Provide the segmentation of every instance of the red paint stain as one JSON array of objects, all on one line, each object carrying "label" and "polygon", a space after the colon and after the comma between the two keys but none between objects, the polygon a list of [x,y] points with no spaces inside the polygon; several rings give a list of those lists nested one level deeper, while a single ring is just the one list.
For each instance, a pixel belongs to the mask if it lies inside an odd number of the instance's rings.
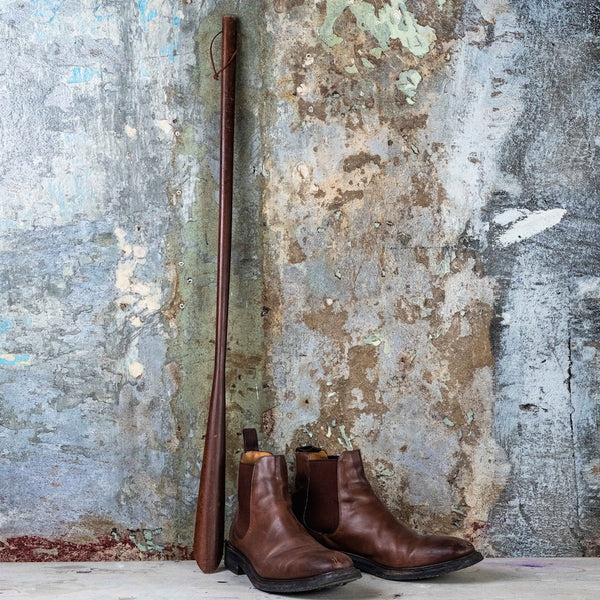
[{"label": "red paint stain", "polygon": [[71,562],[125,560],[184,560],[191,559],[191,550],[184,546],[174,544],[166,546],[161,551],[151,550],[142,552],[132,540],[128,539],[128,534],[124,533],[118,540],[111,534],[100,536],[96,542],[81,544],[60,540],[52,540],[36,536],[25,536],[9,538],[5,541],[0,541],[0,562]]},{"label": "red paint stain", "polygon": [[476,535],[475,537],[476,532],[482,529],[486,529],[490,524],[484,521],[475,521],[471,523],[470,530],[468,530],[464,533],[464,537],[469,541],[474,543]]}]

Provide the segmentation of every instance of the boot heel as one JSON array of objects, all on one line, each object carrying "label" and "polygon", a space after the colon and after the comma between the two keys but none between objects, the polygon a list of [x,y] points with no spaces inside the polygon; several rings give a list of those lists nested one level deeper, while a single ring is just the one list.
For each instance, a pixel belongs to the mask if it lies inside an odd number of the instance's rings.
[{"label": "boot heel", "polygon": [[245,573],[240,560],[237,554],[228,542],[226,542],[225,549],[225,564],[226,568],[232,572],[237,575],[241,575]]}]

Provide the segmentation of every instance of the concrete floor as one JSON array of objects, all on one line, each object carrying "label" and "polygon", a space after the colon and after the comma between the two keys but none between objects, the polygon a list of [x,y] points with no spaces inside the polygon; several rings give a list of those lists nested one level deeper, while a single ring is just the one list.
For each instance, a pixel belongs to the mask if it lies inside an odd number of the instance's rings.
[{"label": "concrete floor", "polygon": [[[192,561],[172,562],[49,563],[0,563],[0,600],[14,599],[94,600],[185,600],[206,598],[212,600],[239,600],[285,598],[284,596],[266,594],[252,588],[246,576],[236,576],[223,569],[213,575],[203,575]],[[296,598],[339,600],[401,599],[408,600],[440,598],[444,600],[545,600],[549,599],[598,600],[600,596],[600,560],[595,558],[520,559],[488,559],[466,570],[437,579],[421,582],[394,582],[381,580],[365,574],[359,581],[332,590],[290,596]]]}]

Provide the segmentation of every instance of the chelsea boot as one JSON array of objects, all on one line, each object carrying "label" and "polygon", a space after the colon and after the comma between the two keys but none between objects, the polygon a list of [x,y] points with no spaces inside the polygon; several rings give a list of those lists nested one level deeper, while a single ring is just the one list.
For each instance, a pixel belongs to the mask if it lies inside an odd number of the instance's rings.
[{"label": "chelsea boot", "polygon": [[354,567],[352,560],[343,553],[323,547],[306,531],[293,514],[288,487],[288,477],[285,457],[259,451],[255,430],[245,429],[244,434],[244,450],[239,467],[238,492],[238,509],[231,526],[229,539],[225,548],[225,566],[237,575],[245,573],[256,588],[266,592],[288,593],[309,591],[347,583],[360,577],[360,571]]},{"label": "chelsea boot", "polygon": [[350,557],[358,569],[386,579],[401,580],[422,579],[437,576],[467,567],[484,559],[470,542],[455,537],[418,534],[398,521],[374,493],[365,475],[360,450],[344,451],[338,456],[329,456],[320,448],[305,446],[296,449],[296,491],[294,495],[294,509],[297,516],[314,538],[326,547],[343,552]]}]

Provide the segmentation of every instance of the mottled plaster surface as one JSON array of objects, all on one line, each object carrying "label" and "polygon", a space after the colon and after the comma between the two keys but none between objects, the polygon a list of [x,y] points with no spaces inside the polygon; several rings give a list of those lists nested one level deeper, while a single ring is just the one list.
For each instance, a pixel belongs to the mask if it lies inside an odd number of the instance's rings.
[{"label": "mottled plaster surface", "polygon": [[594,116],[597,111],[597,79],[587,66],[598,58],[593,36],[598,17],[590,3],[504,2],[375,2],[332,0],[317,4],[317,14],[304,5],[277,16],[267,29],[273,40],[273,56],[283,56],[265,84],[278,92],[271,102],[277,118],[264,124],[269,147],[265,210],[269,222],[265,240],[266,282],[268,372],[274,384],[263,427],[283,451],[306,439],[335,451],[361,447],[374,485],[397,513],[419,528],[466,535],[491,555],[597,554],[598,516],[597,425],[594,304],[597,234],[597,182],[594,178]]},{"label": "mottled plaster surface", "polygon": [[[207,404],[212,374],[218,164],[218,83],[214,81],[208,57],[209,40],[219,30],[222,10],[237,12],[234,4],[159,1],[121,2],[41,1],[5,2],[0,9],[2,85],[0,119],[2,134],[0,189],[2,209],[0,316],[0,560],[27,556],[33,543],[45,549],[51,558],[134,558],[141,554],[187,557],[191,541]],[[230,391],[232,431],[238,432],[250,409],[257,410],[261,335],[261,294],[257,172],[252,159],[259,149],[254,96],[260,85],[257,51],[241,56],[238,152],[245,158],[240,166],[231,297]],[[244,18],[244,38],[249,47],[260,47],[251,15]]]},{"label": "mottled plaster surface", "polygon": [[236,179],[228,367],[228,514],[233,507],[240,428],[260,426],[265,449],[290,453],[299,442],[323,445],[332,453],[360,447],[373,485],[397,514],[419,529],[465,535],[490,555],[598,554],[598,493],[598,234],[595,117],[597,113],[597,14],[589,1],[417,0],[281,0],[259,3],[158,0],[86,2],[40,0],[4,3],[0,9],[1,252],[0,345],[0,560],[189,557],[213,355],[218,161],[218,85],[213,79],[206,49],[225,12],[241,15],[242,48],[239,59]]}]

